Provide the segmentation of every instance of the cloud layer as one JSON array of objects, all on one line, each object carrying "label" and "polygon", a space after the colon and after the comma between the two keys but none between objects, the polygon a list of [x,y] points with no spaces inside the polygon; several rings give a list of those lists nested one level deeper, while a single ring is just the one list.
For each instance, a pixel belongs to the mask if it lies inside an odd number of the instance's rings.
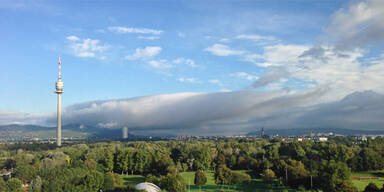
[{"label": "cloud layer", "polygon": [[[382,117],[384,113],[384,95],[369,91],[352,93],[339,101],[313,105],[313,101],[319,100],[330,90],[326,87],[319,87],[307,91],[297,92],[275,91],[266,92],[246,91],[210,93],[185,93],[140,97],[136,98],[87,102],[73,105],[65,108],[63,115],[63,124],[69,124],[73,123],[96,126],[108,129],[120,129],[125,126],[129,128],[132,133],[148,135],[153,134],[172,134],[223,135],[244,134],[250,131],[264,127],[268,129],[301,128],[342,128],[351,129],[382,130],[384,121]],[[0,124],[38,124],[55,125],[56,121],[55,115],[37,115],[21,113],[2,113],[0,115]]]}]

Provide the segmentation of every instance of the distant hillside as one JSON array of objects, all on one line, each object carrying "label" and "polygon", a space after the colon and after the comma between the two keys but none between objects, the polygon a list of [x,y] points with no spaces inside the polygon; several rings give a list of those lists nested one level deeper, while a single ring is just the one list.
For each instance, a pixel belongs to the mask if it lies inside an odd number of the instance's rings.
[{"label": "distant hillside", "polygon": [[[313,128],[309,129],[299,128],[293,128],[291,129],[264,129],[264,133],[268,135],[290,136],[295,136],[308,135],[311,133],[317,134],[318,133],[329,133],[345,135],[371,135],[384,134],[384,130],[359,130],[351,129],[331,128]],[[259,130],[252,131],[247,134],[249,136],[259,136],[261,132],[261,129]]]},{"label": "distant hillside", "polygon": [[[0,125],[0,140],[21,140],[30,138],[34,138],[47,139],[56,137],[56,127],[49,127],[33,125],[21,125],[14,124],[10,125]],[[82,139],[91,138],[95,139],[112,138],[121,138],[122,133],[121,129],[105,129],[91,126],[74,124],[71,124],[62,126],[62,137]],[[130,134],[127,136],[130,138],[137,138],[137,136]]]}]

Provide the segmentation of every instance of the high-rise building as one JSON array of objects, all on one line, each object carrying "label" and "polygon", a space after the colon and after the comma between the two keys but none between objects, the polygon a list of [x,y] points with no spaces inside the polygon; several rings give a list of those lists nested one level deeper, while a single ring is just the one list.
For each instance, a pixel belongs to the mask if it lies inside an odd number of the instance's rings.
[{"label": "high-rise building", "polygon": [[264,136],[264,127],[262,127],[261,134],[262,139]]},{"label": "high-rise building", "polygon": [[124,139],[128,138],[128,127],[123,127],[122,132],[122,138]]},{"label": "high-rise building", "polygon": [[57,146],[61,146],[61,94],[63,94],[64,93],[63,88],[64,87],[63,83],[61,79],[61,60],[59,56],[58,69],[58,79],[56,83],[56,89],[55,93],[58,95],[57,110]]}]

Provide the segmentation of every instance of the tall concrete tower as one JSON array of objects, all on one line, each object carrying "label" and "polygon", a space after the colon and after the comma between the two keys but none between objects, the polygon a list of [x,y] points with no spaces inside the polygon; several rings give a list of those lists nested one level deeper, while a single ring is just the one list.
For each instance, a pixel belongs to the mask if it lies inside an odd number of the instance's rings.
[{"label": "tall concrete tower", "polygon": [[127,139],[128,137],[128,127],[123,127],[122,132],[123,139]]},{"label": "tall concrete tower", "polygon": [[59,56],[58,69],[58,79],[56,83],[56,89],[55,93],[58,95],[57,110],[57,146],[61,146],[61,94],[64,93],[63,88],[64,86],[62,81],[61,80],[61,60]]}]

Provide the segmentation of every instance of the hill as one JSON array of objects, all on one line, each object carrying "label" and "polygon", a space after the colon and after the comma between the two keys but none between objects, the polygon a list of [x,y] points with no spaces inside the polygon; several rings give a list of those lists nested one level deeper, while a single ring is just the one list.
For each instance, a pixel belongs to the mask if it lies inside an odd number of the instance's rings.
[{"label": "hill", "polygon": [[[44,139],[52,139],[56,137],[56,127],[50,127],[34,125],[21,125],[14,124],[10,125],[0,125],[0,141],[11,141],[30,140],[35,138]],[[105,129],[91,126],[75,124],[70,124],[62,126],[62,137],[69,139],[100,139],[117,138],[121,138],[121,129]],[[128,137],[131,138],[137,138],[140,136],[129,134]]]}]

